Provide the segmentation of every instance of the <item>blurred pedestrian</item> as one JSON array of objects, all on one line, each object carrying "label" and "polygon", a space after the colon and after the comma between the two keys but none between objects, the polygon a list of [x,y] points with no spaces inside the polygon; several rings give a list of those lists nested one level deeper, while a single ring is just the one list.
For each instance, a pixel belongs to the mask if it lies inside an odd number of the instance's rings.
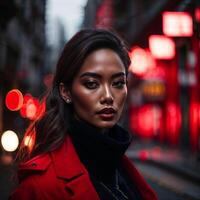
[{"label": "blurred pedestrian", "polygon": [[133,165],[131,161],[124,155],[131,141],[131,135],[125,130],[117,124],[122,113],[127,94],[127,80],[128,68],[130,61],[127,50],[122,40],[115,34],[110,31],[101,29],[86,29],[80,31],[66,44],[58,62],[51,91],[46,95],[46,109],[42,116],[31,125],[24,137],[18,157],[21,161],[19,168],[19,185],[9,198],[12,200],[33,200],[37,199],[46,200],[109,200],[137,200],[141,199],[150,200],[154,200],[158,198]]}]

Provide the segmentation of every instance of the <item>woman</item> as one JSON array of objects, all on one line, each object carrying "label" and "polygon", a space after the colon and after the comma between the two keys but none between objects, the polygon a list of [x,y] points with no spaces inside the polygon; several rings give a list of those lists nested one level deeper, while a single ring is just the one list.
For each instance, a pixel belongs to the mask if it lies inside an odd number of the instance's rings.
[{"label": "woman", "polygon": [[25,139],[20,153],[23,157],[23,161],[19,168],[19,175],[20,185],[12,194],[10,199],[33,200],[39,199],[44,200],[124,200],[130,199],[135,200],[141,199],[152,200],[157,199],[154,193],[141,176],[129,160],[124,154],[131,141],[131,135],[117,124],[123,109],[127,94],[127,78],[128,68],[130,61],[127,50],[121,40],[114,34],[106,30],[98,29],[87,29],[79,32],[66,44],[58,62],[53,84],[52,88],[46,98],[46,110],[42,117],[33,124],[25,136],[30,138],[28,148],[26,149],[27,142]]}]

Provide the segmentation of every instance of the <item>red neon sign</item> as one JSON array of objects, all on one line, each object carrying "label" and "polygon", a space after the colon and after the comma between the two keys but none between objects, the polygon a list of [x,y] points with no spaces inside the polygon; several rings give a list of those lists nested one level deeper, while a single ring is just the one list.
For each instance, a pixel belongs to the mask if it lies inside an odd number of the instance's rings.
[{"label": "red neon sign", "polygon": [[190,14],[186,12],[163,12],[163,33],[168,36],[181,37],[185,37],[192,36],[193,34],[193,25],[192,18]]},{"label": "red neon sign", "polygon": [[163,35],[151,35],[149,38],[149,47],[152,54],[154,58],[159,59],[170,59],[174,58],[175,54],[175,45],[174,41],[170,38]]}]

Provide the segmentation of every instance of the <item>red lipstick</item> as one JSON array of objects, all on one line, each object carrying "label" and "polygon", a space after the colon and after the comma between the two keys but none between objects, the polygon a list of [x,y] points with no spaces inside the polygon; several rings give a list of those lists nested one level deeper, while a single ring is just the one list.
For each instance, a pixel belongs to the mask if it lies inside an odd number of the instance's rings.
[{"label": "red lipstick", "polygon": [[112,120],[116,112],[116,110],[112,108],[105,108],[96,113],[99,114],[102,119],[105,120]]}]

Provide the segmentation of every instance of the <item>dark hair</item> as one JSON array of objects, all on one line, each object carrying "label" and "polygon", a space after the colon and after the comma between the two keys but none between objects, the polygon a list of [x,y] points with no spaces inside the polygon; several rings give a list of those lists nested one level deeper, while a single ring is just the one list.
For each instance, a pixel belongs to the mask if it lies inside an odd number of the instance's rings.
[{"label": "dark hair", "polygon": [[31,150],[32,152],[32,156],[45,152],[50,151],[58,147],[63,141],[66,135],[68,126],[69,119],[72,112],[72,106],[65,103],[61,97],[59,91],[59,85],[61,82],[64,83],[65,87],[70,88],[74,78],[81,67],[83,63],[86,58],[92,51],[103,48],[108,48],[114,50],[118,54],[122,61],[125,67],[127,74],[128,72],[128,68],[130,64],[130,60],[126,46],[123,42],[117,35],[110,31],[103,29],[84,29],[75,34],[66,44],[64,48],[58,61],[53,83],[52,87],[46,97],[46,110],[41,118],[32,124],[27,131],[26,135],[31,134],[29,133],[35,134],[35,142],[34,146]]}]

